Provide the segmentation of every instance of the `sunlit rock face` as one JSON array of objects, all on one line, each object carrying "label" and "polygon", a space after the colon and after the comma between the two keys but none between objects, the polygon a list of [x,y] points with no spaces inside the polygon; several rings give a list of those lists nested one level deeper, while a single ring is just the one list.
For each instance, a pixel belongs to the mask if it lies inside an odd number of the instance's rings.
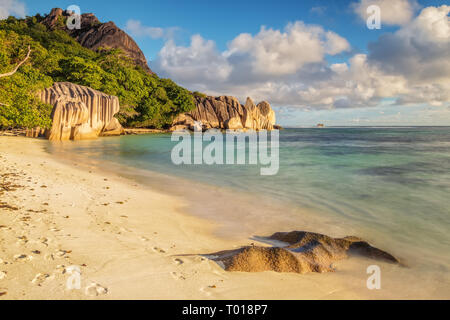
[{"label": "sunlit rock face", "polygon": [[282,246],[266,247],[252,246],[205,255],[214,261],[218,262],[226,271],[255,272],[275,271],[276,272],[307,273],[314,272],[318,273],[335,272],[333,264],[350,256],[360,256],[365,258],[405,266],[397,258],[386,252],[370,245],[369,243],[357,237],[334,238],[324,235],[316,233],[300,231],[285,233],[276,233],[266,239],[268,240],[283,244]]},{"label": "sunlit rock face", "polygon": [[273,130],[276,123],[276,118],[275,113],[268,102],[262,102],[257,105],[253,102],[251,98],[247,98],[246,104],[242,105],[237,98],[229,96],[209,97],[196,97],[196,109],[188,113],[179,115],[173,122],[172,130],[190,129],[191,131],[195,127],[196,123],[201,122],[203,129],[207,130],[212,128],[236,130]]},{"label": "sunlit rock face", "polygon": [[150,68],[143,52],[132,38],[125,32],[116,26],[114,22],[101,23],[95,15],[91,13],[86,13],[81,15],[81,28],[77,29],[69,30],[65,25],[61,25],[61,20],[65,17],[69,17],[70,13],[59,8],[54,8],[46,18],[41,22],[51,30],[61,28],[66,31],[69,35],[73,37],[84,47],[93,50],[97,50],[101,48],[107,48],[120,49],[139,66],[149,73],[153,73]]},{"label": "sunlit rock face", "polygon": [[117,135],[122,134],[124,130],[114,115],[119,112],[120,106],[118,98],[84,86],[77,85],[70,83],[65,82],[61,83],[56,83],[51,87],[38,92],[38,96],[43,102],[53,106],[52,118],[53,122],[52,128],[44,133],[49,140],[55,141],[95,139],[100,136]]}]

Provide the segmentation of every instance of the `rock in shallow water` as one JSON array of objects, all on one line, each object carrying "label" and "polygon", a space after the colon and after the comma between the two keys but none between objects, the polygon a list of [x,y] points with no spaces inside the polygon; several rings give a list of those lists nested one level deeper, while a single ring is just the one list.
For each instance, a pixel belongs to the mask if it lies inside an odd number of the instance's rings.
[{"label": "rock in shallow water", "polygon": [[288,233],[276,233],[267,239],[272,240],[281,241],[289,244],[284,247],[245,247],[235,250],[225,251],[212,254],[213,260],[222,263],[226,271],[255,272],[271,271],[280,272],[306,273],[313,272],[321,273],[334,271],[332,264],[337,261],[344,259],[353,254],[363,256],[368,258],[391,263],[399,264],[399,261],[393,256],[386,252],[374,247],[357,237],[335,238],[320,234],[300,231],[296,231]]}]

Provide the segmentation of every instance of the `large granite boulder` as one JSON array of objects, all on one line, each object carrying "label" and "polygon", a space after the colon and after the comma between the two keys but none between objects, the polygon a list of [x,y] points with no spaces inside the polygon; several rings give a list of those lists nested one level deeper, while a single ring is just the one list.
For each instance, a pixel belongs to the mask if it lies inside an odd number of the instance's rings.
[{"label": "large granite boulder", "polygon": [[[53,124],[51,129],[45,132],[45,136],[50,140],[56,141],[94,139],[100,136],[120,135],[124,133],[124,130],[118,121],[114,116],[119,111],[120,107],[119,101],[117,97],[108,95],[90,88],[65,82],[63,83],[56,83],[50,88],[45,89],[37,93],[38,97],[44,102],[53,106],[53,110],[52,114]],[[31,137],[37,134],[31,133]]]},{"label": "large granite boulder", "polygon": [[253,272],[261,272],[268,271],[283,272],[304,273],[315,272],[322,273],[335,271],[333,263],[346,258],[350,255],[357,255],[376,260],[390,263],[399,264],[399,260],[390,254],[372,246],[368,243],[356,237],[334,238],[324,235],[315,233],[298,231],[287,233],[277,233],[268,238],[268,240],[280,241],[286,244],[284,247],[263,247],[251,246],[229,251],[224,251],[207,255],[220,264],[228,271]]},{"label": "large granite boulder", "polygon": [[61,26],[60,19],[70,16],[70,13],[59,8],[53,8],[50,13],[43,21],[42,23],[52,30],[58,28],[62,28],[78,41],[83,46],[94,51],[100,48],[107,48],[120,49],[138,65],[148,72],[153,73],[149,67],[144,54],[134,40],[126,33],[115,25],[114,22],[101,23],[95,15],[91,13],[81,14],[81,29],[69,30],[65,25]]},{"label": "large granite boulder", "polygon": [[174,121],[172,126],[172,130],[188,129],[192,130],[197,122],[201,122],[204,130],[213,128],[222,129],[240,130],[244,129],[253,130],[273,130],[276,123],[276,118],[275,113],[268,102],[262,102],[257,105],[255,105],[251,98],[247,98],[246,104],[242,105],[235,97],[227,96],[213,97],[209,96],[207,97],[195,97],[196,109],[188,113],[179,115]]}]

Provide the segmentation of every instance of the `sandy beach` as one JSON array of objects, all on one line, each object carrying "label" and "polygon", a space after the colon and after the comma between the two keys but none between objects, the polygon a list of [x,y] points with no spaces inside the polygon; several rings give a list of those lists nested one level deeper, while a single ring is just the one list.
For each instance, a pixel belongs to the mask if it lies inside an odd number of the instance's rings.
[{"label": "sandy beach", "polygon": [[[366,286],[368,262],[363,259],[350,259],[340,262],[336,273],[315,274],[255,273],[226,272],[218,264],[201,255],[252,244],[251,234],[238,240],[215,236],[214,232],[219,226],[208,220],[188,215],[184,209],[189,205],[183,197],[165,194],[112,173],[89,170],[78,165],[61,162],[45,152],[44,147],[49,141],[16,137],[0,137],[0,299],[356,299],[423,298],[430,296],[419,287],[402,290],[399,284],[408,281],[409,274],[396,266],[382,264],[385,276],[396,280],[385,284],[385,290],[369,291]],[[82,288],[69,290],[66,285],[72,266],[80,267]]]}]

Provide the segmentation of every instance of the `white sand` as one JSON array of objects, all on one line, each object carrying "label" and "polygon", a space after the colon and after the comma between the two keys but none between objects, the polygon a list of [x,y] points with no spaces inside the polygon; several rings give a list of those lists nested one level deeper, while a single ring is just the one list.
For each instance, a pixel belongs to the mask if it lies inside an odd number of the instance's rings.
[{"label": "white sand", "polygon": [[[372,262],[354,258],[338,264],[338,272],[330,274],[279,274],[271,272],[255,274],[226,272],[215,263],[199,255],[234,248],[255,242],[247,238],[229,240],[212,235],[216,224],[182,213],[187,201],[177,196],[165,195],[138,184],[134,181],[101,172],[93,172],[58,161],[42,149],[48,141],[15,137],[0,137],[0,183],[7,181],[23,186],[14,191],[0,192],[0,205],[7,205],[18,209],[0,208],[0,299],[339,299],[426,298],[429,293],[413,289],[403,289],[398,285],[410,279],[401,280],[406,272],[395,266],[381,265],[388,278],[398,280],[383,284],[383,290],[371,291],[366,288],[366,269]],[[81,270],[81,290],[67,290],[68,266],[79,266]],[[15,173],[16,177],[4,177],[8,173]]]}]

